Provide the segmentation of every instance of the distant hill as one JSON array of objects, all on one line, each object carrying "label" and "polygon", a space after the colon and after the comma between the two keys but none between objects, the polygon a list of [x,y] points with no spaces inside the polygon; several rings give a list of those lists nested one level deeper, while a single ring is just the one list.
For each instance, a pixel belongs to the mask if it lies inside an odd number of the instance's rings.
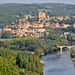
[{"label": "distant hill", "polygon": [[[0,4],[0,26],[1,28],[6,26],[6,25],[10,24],[16,20],[17,20],[24,17],[25,14],[30,14],[30,11],[32,15],[38,15],[38,13],[39,9],[44,11],[48,14],[46,15],[53,16],[68,16],[66,15],[73,16],[71,15],[75,14],[75,5],[67,4],[52,3],[48,3],[38,4],[16,4],[13,3],[9,4]],[[16,15],[19,15],[19,17],[16,17]]]}]

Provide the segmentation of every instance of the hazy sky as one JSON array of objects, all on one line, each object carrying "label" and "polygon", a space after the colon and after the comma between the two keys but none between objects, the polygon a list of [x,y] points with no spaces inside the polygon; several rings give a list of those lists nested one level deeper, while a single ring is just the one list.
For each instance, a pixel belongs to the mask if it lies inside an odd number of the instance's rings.
[{"label": "hazy sky", "polygon": [[75,4],[75,0],[0,0],[0,4],[5,3],[62,3],[71,4]]}]

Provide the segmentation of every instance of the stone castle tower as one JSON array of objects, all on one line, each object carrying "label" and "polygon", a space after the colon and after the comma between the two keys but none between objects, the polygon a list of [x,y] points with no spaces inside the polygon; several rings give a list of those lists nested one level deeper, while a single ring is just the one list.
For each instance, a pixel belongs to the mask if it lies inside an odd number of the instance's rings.
[{"label": "stone castle tower", "polygon": [[39,18],[40,20],[44,20],[46,18],[46,14],[43,12],[39,12]]}]

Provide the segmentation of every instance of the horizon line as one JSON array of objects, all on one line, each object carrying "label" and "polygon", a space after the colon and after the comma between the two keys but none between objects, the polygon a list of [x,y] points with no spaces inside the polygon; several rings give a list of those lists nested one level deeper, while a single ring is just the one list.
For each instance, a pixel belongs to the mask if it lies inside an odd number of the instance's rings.
[{"label": "horizon line", "polygon": [[[49,4],[48,2],[46,3],[47,2],[42,3],[44,2],[38,3],[40,2],[36,3],[26,3],[14,2],[10,2],[6,3],[0,3],[1,4]],[[52,5],[52,3],[55,4],[62,4],[71,5],[75,5],[75,4],[63,3],[55,2],[51,2]]]}]

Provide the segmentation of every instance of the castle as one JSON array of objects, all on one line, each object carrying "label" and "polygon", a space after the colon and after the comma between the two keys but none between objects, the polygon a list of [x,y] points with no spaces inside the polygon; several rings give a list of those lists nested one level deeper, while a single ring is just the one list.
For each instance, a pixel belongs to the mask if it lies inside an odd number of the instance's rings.
[{"label": "castle", "polygon": [[[60,19],[60,20],[69,18],[67,19],[70,19],[70,17],[66,16],[68,17],[49,17],[48,14],[46,18],[46,14],[47,13],[43,12],[40,11],[38,15],[39,16],[33,16],[30,14],[25,14],[24,17],[26,18],[17,20],[11,24],[6,26],[4,29],[4,31],[11,31],[14,35],[15,36],[21,36],[19,37],[26,36],[37,37],[44,36],[44,32],[48,32],[46,30],[46,28],[65,28],[69,26],[71,26],[66,24],[61,24],[61,26],[58,22],[56,23],[51,23],[50,20],[54,19],[55,20]],[[74,22],[74,26],[75,28],[75,24]],[[39,17],[39,21],[38,19]]]},{"label": "castle", "polygon": [[39,12],[39,21],[46,19],[46,13],[42,12]]}]

